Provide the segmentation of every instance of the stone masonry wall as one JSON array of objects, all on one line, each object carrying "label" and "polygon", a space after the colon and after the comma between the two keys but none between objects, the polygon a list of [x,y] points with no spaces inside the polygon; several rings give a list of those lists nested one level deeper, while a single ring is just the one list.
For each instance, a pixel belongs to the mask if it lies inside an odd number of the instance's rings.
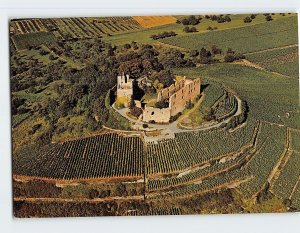
[{"label": "stone masonry wall", "polygon": [[200,93],[200,87],[201,85],[199,77],[198,79],[192,80],[186,80],[185,86],[170,96],[169,100],[170,116],[174,116],[185,109],[186,105],[188,101],[194,102],[196,98]]},{"label": "stone masonry wall", "polygon": [[158,109],[160,108],[148,107],[146,106],[143,112],[143,121],[147,122],[154,121],[157,123],[168,123],[170,119],[170,109],[168,108]]}]

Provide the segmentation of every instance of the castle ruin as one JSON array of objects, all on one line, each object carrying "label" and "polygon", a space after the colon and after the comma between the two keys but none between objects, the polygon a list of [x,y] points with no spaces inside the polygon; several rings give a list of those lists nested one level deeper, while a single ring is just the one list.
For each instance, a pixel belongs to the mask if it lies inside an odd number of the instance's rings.
[{"label": "castle ruin", "polygon": [[[168,106],[164,108],[160,108],[149,106],[147,104],[143,104],[139,101],[135,100],[138,107],[142,108],[143,112],[142,117],[142,121],[147,122],[164,123],[168,123],[173,115],[175,116],[184,110],[189,102],[194,102],[200,94],[200,90],[201,82],[199,78],[192,80],[187,79],[184,77],[170,86],[161,90],[157,94],[157,102],[162,101],[166,101],[168,104]],[[133,83],[133,79],[129,79],[129,75],[118,76],[117,85],[117,98],[127,97],[129,101],[133,94],[134,88]]]},{"label": "castle ruin", "polygon": [[124,74],[122,75],[117,77],[117,98],[126,97],[130,98],[133,94],[133,83],[134,79],[130,79],[129,75],[124,75]]},{"label": "castle ruin", "polygon": [[181,112],[185,109],[188,102],[194,102],[200,93],[200,89],[201,83],[199,78],[192,80],[186,79],[185,77],[170,86],[159,91],[157,101],[167,100],[169,107],[165,108],[160,109],[160,108],[149,107],[146,105],[143,112],[143,121],[148,122],[152,121],[160,123],[165,123],[169,122],[171,117],[176,115]]}]

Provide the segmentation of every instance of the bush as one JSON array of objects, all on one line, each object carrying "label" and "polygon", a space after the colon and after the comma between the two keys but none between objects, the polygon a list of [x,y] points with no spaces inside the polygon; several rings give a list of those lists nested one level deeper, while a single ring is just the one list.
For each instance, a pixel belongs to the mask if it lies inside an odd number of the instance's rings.
[{"label": "bush", "polygon": [[257,18],[256,17],[256,15],[255,14],[251,14],[250,18],[253,19]]},{"label": "bush", "polygon": [[190,33],[197,32],[197,29],[194,27],[189,28],[187,25],[186,27],[184,27],[183,31],[187,33]]},{"label": "bush", "polygon": [[98,198],[99,196],[99,191],[95,189],[93,189],[88,193],[90,194],[88,194],[90,199]]},{"label": "bush", "polygon": [[273,19],[271,15],[267,15],[265,19],[267,20],[265,21],[272,21]]},{"label": "bush", "polygon": [[149,36],[151,37],[150,38],[154,39],[152,40],[164,39],[162,38],[172,37],[177,35],[175,32],[171,31],[169,32],[165,32],[158,34]]},{"label": "bush", "polygon": [[244,23],[251,23],[252,21],[253,20],[249,17],[245,17],[247,18],[244,18],[243,22],[244,20]]},{"label": "bush", "polygon": [[119,196],[127,196],[128,195],[125,185],[121,183],[121,184],[118,185],[116,189],[116,195]]},{"label": "bush", "polygon": [[201,17],[199,17],[197,18],[196,16],[192,15],[187,18],[182,19],[181,22],[183,25],[196,25],[200,23]]}]

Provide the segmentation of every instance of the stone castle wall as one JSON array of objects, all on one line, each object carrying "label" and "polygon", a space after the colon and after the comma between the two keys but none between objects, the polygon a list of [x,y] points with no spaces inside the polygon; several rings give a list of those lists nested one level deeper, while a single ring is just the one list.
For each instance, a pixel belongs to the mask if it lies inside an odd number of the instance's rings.
[{"label": "stone castle wall", "polygon": [[161,101],[163,99],[169,99],[172,94],[173,94],[184,87],[185,83],[185,78],[182,79],[174,84],[173,84],[170,86],[159,91],[158,94],[158,101]]},{"label": "stone castle wall", "polygon": [[186,105],[188,101],[194,102],[197,97],[200,93],[200,89],[201,85],[199,77],[198,79],[192,80],[186,80],[185,83],[184,87],[179,90],[170,96],[169,101],[169,107],[171,112],[171,116],[174,116],[185,109]]},{"label": "stone castle wall", "polygon": [[168,123],[170,119],[171,115],[170,114],[170,110],[169,108],[165,108],[159,109],[160,108],[149,107],[145,106],[145,108],[143,112],[143,121],[147,122],[154,121],[157,123]]}]

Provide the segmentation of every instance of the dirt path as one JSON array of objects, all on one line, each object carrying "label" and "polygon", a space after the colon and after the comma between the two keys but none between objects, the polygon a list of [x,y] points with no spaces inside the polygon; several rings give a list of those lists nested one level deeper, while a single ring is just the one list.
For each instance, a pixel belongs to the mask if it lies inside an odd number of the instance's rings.
[{"label": "dirt path", "polygon": [[273,48],[262,50],[252,52],[246,53],[243,54],[245,55],[256,54],[265,52],[270,51],[280,50],[283,49],[295,47],[298,47],[298,44],[295,44],[291,45],[285,46]]},{"label": "dirt path", "polygon": [[241,59],[243,60],[236,61],[232,63],[242,65],[255,68],[261,70],[265,70],[265,68],[264,68],[258,64],[256,63],[254,63],[246,59]]},{"label": "dirt path", "polygon": [[291,200],[300,182],[300,177],[299,177],[295,185],[294,186],[290,195],[289,198]]}]

